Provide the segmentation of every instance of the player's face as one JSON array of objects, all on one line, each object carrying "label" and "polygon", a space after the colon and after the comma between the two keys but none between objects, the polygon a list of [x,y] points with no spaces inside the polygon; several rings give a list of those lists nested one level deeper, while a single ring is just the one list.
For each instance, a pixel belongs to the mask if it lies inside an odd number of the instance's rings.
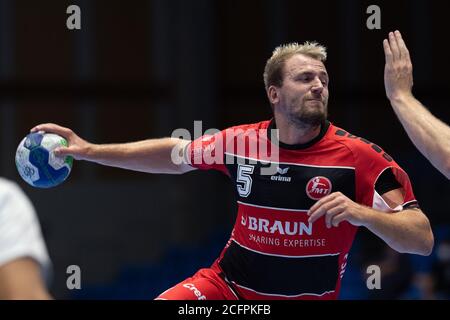
[{"label": "player's face", "polygon": [[328,75],[324,64],[320,61],[303,55],[297,54],[288,59],[285,63],[284,70],[284,77],[282,87],[278,89],[279,97],[278,111],[288,118],[292,122],[301,126],[314,126],[318,125],[327,118],[328,90]]}]

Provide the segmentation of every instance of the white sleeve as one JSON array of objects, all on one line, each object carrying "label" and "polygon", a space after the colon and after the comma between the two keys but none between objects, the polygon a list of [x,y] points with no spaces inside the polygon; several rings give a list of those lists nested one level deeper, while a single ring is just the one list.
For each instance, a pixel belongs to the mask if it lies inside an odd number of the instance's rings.
[{"label": "white sleeve", "polygon": [[17,258],[22,257],[30,257],[37,261],[40,265],[43,273],[46,274],[51,266],[48,254],[41,232],[40,226],[34,209],[30,201],[21,189],[15,184],[4,179],[0,179],[0,266]]},{"label": "white sleeve", "polygon": [[403,206],[402,205],[398,205],[398,206],[394,208],[390,207],[382,197],[383,196],[379,195],[375,190],[374,193],[372,208],[377,210],[389,213],[398,212],[403,210]]}]

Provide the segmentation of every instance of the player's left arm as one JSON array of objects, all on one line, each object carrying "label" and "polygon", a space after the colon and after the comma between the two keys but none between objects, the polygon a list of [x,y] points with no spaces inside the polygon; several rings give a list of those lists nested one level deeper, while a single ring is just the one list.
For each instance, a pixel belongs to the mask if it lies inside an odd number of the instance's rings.
[{"label": "player's left arm", "polygon": [[[336,227],[343,221],[347,221],[353,225],[358,226],[364,226],[379,237],[395,250],[402,253],[409,253],[423,255],[430,255],[434,245],[434,239],[429,220],[423,212],[418,208],[406,209],[398,212],[388,213],[376,210],[359,204],[353,201],[340,192],[335,192],[317,201],[310,209],[308,213],[309,217],[308,221],[312,223],[324,215],[327,228]],[[393,208],[404,203],[402,188],[398,188],[385,193],[382,196],[388,205]]]}]

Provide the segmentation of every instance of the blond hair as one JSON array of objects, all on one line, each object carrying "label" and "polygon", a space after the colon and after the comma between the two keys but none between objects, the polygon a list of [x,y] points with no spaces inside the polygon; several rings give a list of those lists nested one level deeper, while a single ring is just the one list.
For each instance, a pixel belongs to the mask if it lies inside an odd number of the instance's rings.
[{"label": "blond hair", "polygon": [[301,54],[323,62],[326,61],[327,53],[325,47],[315,42],[308,42],[308,41],[303,44],[293,43],[286,44],[276,47],[271,56],[266,63],[263,76],[266,90],[272,85],[281,87],[283,82],[283,71],[285,62],[291,57],[296,54]]}]

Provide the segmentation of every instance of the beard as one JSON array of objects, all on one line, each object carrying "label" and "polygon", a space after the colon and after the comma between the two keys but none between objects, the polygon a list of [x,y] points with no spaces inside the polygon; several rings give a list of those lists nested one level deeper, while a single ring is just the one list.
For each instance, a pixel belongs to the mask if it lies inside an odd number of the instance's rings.
[{"label": "beard", "polygon": [[287,114],[289,121],[297,127],[301,129],[310,128],[315,127],[323,123],[327,118],[327,105],[328,103],[327,99],[321,102],[317,101],[301,101],[300,105],[294,101],[288,109],[293,111]]}]

